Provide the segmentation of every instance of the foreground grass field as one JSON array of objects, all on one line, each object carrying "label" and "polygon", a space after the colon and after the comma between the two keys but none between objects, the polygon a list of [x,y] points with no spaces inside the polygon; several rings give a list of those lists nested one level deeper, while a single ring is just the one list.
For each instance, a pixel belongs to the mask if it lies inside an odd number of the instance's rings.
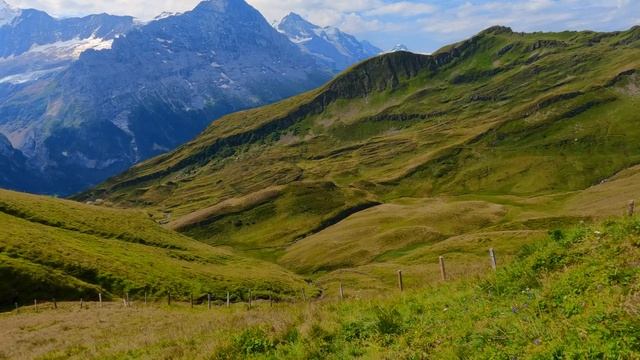
[{"label": "foreground grass field", "polygon": [[425,288],[363,300],[349,298],[341,303],[334,292],[323,300],[309,303],[279,304],[272,308],[266,303],[257,304],[250,311],[243,305],[207,310],[203,305],[192,309],[187,305],[143,307],[140,303],[128,308],[112,304],[102,310],[89,303],[89,309],[80,310],[78,304],[66,304],[59,310],[23,309],[20,314],[8,313],[0,315],[0,358],[24,358],[65,359],[69,358],[226,359],[256,358],[271,359],[334,359],[357,358],[421,359],[426,358],[449,359],[465,358],[470,359],[634,359],[640,356],[640,219],[635,218],[579,226],[569,231],[555,230],[523,249],[513,262],[485,275],[443,283],[435,283]]}]

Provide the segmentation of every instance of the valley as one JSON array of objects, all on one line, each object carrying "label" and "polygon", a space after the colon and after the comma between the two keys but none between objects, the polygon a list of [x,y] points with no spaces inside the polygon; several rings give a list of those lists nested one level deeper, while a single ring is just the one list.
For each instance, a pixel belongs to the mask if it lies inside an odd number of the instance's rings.
[{"label": "valley", "polygon": [[[268,105],[232,113],[212,122],[198,137],[65,200],[0,190],[0,277],[9,280],[0,285],[1,325],[16,349],[0,350],[0,358],[262,358],[266,359],[423,358],[633,358],[640,353],[638,311],[638,218],[629,213],[630,201],[640,199],[640,27],[618,32],[520,33],[506,27],[494,27],[426,56],[399,50],[356,63],[319,88]],[[11,306],[54,297],[62,303],[59,309],[20,308],[10,313]],[[498,269],[494,272],[487,256],[490,248],[498,255]],[[96,305],[95,294],[105,294],[105,309]],[[87,299],[87,308],[78,308],[78,298]],[[165,305],[168,294],[174,294],[174,303]],[[400,269],[403,292],[397,289]],[[210,295],[216,308],[206,307]],[[62,337],[65,332],[84,340]]]},{"label": "valley", "polygon": [[390,269],[410,267],[417,281],[433,270],[440,254],[455,258],[461,275],[475,272],[473,264],[492,246],[508,258],[530,242],[551,229],[623,214],[628,201],[637,198],[639,189],[635,186],[639,119],[633,110],[638,105],[637,82],[638,29],[608,34],[570,32],[562,33],[522,34],[498,26],[428,56],[401,52],[383,55],[353,67],[322,88],[267,107],[233,114],[216,122],[197,139],[170,153],[143,163],[76,198],[81,200],[104,199],[116,206],[145,208],[161,224],[207,244],[230,246],[251,257],[272,261],[293,271],[314,278],[320,285],[348,281],[352,287],[394,287]]}]

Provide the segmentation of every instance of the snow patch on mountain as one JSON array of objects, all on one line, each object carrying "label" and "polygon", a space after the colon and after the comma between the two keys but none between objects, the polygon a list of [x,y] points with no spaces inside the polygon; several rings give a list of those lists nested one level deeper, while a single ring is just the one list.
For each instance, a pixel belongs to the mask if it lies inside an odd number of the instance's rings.
[{"label": "snow patch on mountain", "polygon": [[387,53],[399,52],[401,51],[410,52],[409,48],[406,45],[402,44],[398,44],[393,47],[393,48],[386,52]]},{"label": "snow patch on mountain", "polygon": [[35,81],[47,75],[61,71],[67,67],[60,67],[58,68],[34,71],[23,73],[11,75],[0,79],[0,84],[4,84],[6,83],[16,85],[22,84],[30,82]]},{"label": "snow patch on mountain", "polygon": [[39,53],[59,59],[77,60],[81,54],[88,50],[104,50],[111,49],[113,43],[113,39],[108,40],[92,36],[93,37],[82,39],[77,37],[73,39],[65,41],[60,41],[42,45],[35,45],[26,53]]},{"label": "snow patch on mountain", "polygon": [[68,40],[55,42],[41,45],[37,44],[33,45],[29,50],[19,55],[11,55],[4,58],[0,57],[0,84],[11,84],[18,85],[38,80],[46,76],[63,71],[73,62],[79,59],[81,55],[88,50],[105,50],[110,49],[114,40],[108,40],[92,36],[93,37],[82,39],[78,37]]},{"label": "snow patch on mountain", "polygon": [[163,12],[159,15],[157,16],[152,20],[160,20],[171,17],[180,15],[183,13],[177,12]]}]

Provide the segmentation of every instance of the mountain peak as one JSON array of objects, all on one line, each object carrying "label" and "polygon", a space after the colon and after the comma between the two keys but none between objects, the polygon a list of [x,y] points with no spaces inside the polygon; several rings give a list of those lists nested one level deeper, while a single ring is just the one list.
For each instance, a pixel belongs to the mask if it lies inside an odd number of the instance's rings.
[{"label": "mountain peak", "polygon": [[335,70],[342,70],[355,63],[379,54],[382,51],[366,41],[360,41],[353,36],[345,33],[335,27],[321,27],[310,22],[297,13],[291,12],[275,25],[276,29],[287,36],[291,41],[295,43],[306,52],[316,57],[319,61],[324,63],[328,62]]},{"label": "mountain peak", "polygon": [[406,45],[402,44],[396,44],[390,51],[389,49],[389,53],[398,52],[410,52],[409,48]]},{"label": "mountain peak", "polygon": [[511,28],[503,26],[493,26],[489,28],[488,28],[481,32],[481,34],[491,34],[495,35],[504,34],[511,34],[514,32]]},{"label": "mountain peak", "polygon": [[318,26],[314,24],[313,24],[304,18],[300,15],[294,12],[291,12],[283,18],[281,22],[282,23],[290,22],[301,23],[307,24],[315,28],[319,27]]},{"label": "mountain peak", "polygon": [[290,12],[289,14],[285,16],[282,20],[303,21],[308,22],[300,15],[294,12]]},{"label": "mountain peak", "polygon": [[204,0],[197,5],[195,9],[197,11],[210,11],[212,10],[219,13],[224,13],[239,9],[251,8],[251,6],[243,0]]},{"label": "mountain peak", "polygon": [[280,21],[277,25],[277,29],[282,32],[292,35],[301,36],[308,36],[315,30],[320,28],[320,27],[310,22],[297,13],[291,12]]},{"label": "mountain peak", "polygon": [[20,11],[19,9],[13,7],[9,4],[3,0],[0,0],[0,26],[2,26],[10,23],[19,15]]}]

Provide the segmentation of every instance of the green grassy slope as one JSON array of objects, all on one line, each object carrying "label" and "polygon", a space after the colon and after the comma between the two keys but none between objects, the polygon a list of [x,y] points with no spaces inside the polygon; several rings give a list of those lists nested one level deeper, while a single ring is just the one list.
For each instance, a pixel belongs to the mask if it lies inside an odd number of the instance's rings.
[{"label": "green grassy slope", "polygon": [[145,290],[154,298],[163,297],[170,290],[176,298],[185,298],[192,294],[197,298],[210,293],[220,299],[226,298],[226,291],[231,291],[235,298],[244,296],[248,289],[253,289],[256,294],[269,294],[285,297],[308,287],[302,279],[273,264],[243,257],[230,250],[206,245],[159,226],[141,211],[109,209],[66,201],[5,191],[0,192],[0,276],[3,280],[0,286],[0,305],[9,307],[16,297],[20,303],[31,302],[34,298],[47,299],[53,298],[62,299],[95,298],[100,291],[107,296],[122,296],[127,292],[140,297]]},{"label": "green grassy slope", "polygon": [[[593,226],[582,226],[569,231],[554,231],[551,236],[538,239],[535,245],[524,248],[512,264],[500,269],[497,273],[470,280],[438,285],[425,290],[380,301],[357,301],[321,308],[305,324],[296,324],[286,332],[277,333],[258,327],[246,329],[220,353],[221,358],[243,351],[258,358],[313,358],[336,359],[350,358],[451,359],[564,359],[573,358],[634,359],[640,354],[640,298],[639,294],[640,272],[636,260],[640,254],[640,221],[636,220],[610,221]],[[267,346],[258,349],[246,347],[262,338]]]},{"label": "green grassy slope", "polygon": [[325,294],[324,300],[308,303],[277,304],[259,303],[250,311],[241,306],[208,310],[206,306],[135,306],[129,309],[111,305],[99,310],[93,303],[90,309],[79,310],[77,304],[61,304],[58,310],[41,309],[37,314],[33,309],[22,309],[20,314],[0,314],[0,358],[126,359],[130,358],[219,359],[498,359],[636,359],[640,353],[640,269],[636,261],[640,255],[640,220],[636,218],[611,221],[538,235],[535,244],[522,249],[512,263],[505,265],[500,256],[498,272],[489,269],[487,253],[477,261],[485,265],[482,276],[436,284],[423,290],[409,285],[405,292],[387,291],[384,297],[357,299],[352,288],[346,287],[346,301],[339,302],[336,289]]},{"label": "green grassy slope", "polygon": [[[428,272],[437,253],[473,261],[478,242],[491,242],[512,254],[538,232],[593,217],[620,214],[627,200],[640,197],[634,182],[615,180],[640,162],[640,117],[635,110],[640,104],[640,27],[617,33],[574,32],[522,34],[498,26],[429,56],[406,53],[387,54],[354,66],[320,89],[266,107],[233,114],[213,123],[201,136],[173,152],[140,164],[77,198],[85,200],[106,199],[120,207],[141,206],[151,213],[154,219],[205,243],[229,245],[251,256],[276,261],[302,273],[314,273],[329,284],[346,275],[357,283],[397,266],[418,266],[421,272]],[[603,194],[617,199],[607,204]]]}]

